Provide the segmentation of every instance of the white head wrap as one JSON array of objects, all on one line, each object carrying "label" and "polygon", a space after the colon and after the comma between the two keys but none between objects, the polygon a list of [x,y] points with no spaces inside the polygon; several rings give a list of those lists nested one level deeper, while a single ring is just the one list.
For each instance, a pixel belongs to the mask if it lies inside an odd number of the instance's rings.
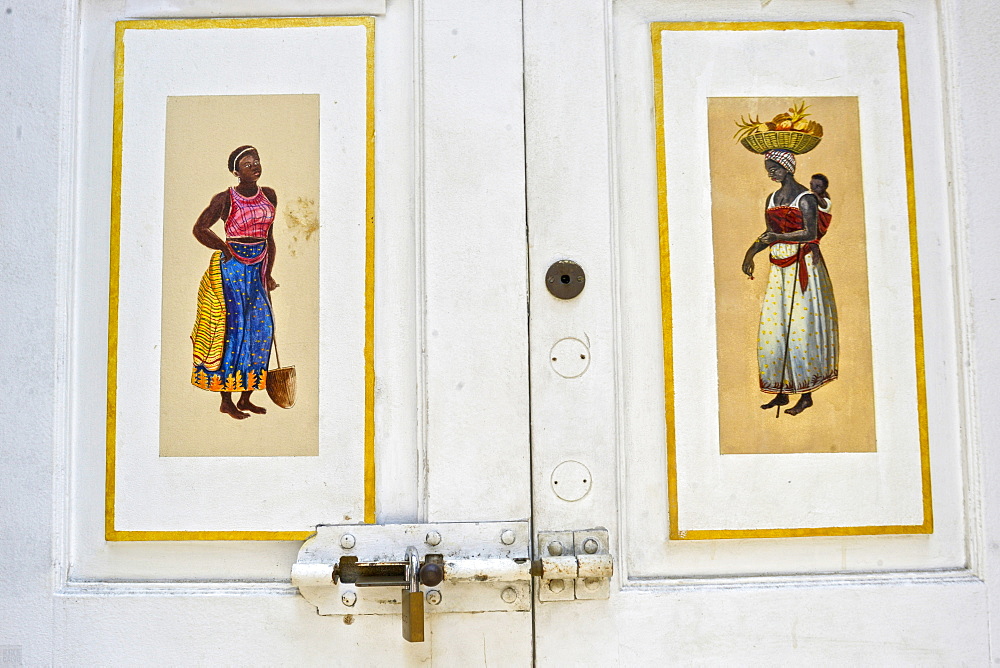
[{"label": "white head wrap", "polygon": [[796,167],[796,161],[794,153],[788,150],[782,149],[773,149],[766,151],[763,155],[766,160],[770,160],[775,162],[794,175]]}]

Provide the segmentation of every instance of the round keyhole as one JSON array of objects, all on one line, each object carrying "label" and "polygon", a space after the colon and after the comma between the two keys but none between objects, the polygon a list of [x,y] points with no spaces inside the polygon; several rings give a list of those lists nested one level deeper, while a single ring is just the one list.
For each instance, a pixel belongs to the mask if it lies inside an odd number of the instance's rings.
[{"label": "round keyhole", "polygon": [[549,292],[558,299],[572,299],[581,293],[585,286],[585,273],[580,265],[570,260],[561,260],[552,264],[546,272],[545,284]]}]

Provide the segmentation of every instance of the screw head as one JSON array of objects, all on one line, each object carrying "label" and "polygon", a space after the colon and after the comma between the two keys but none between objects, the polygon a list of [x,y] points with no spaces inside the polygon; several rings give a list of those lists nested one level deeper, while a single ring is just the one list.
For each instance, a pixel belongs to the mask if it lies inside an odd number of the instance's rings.
[{"label": "screw head", "polygon": [[431,589],[427,591],[425,597],[427,602],[432,605],[439,605],[442,599],[442,595],[440,591],[436,589]]},{"label": "screw head", "polygon": [[510,604],[514,603],[517,599],[517,591],[512,587],[506,587],[501,593],[501,597],[504,602]]},{"label": "screw head", "polygon": [[425,541],[428,545],[432,546],[436,546],[440,544],[442,540],[441,534],[437,530],[432,530],[426,534]]},{"label": "screw head", "polygon": [[563,554],[564,548],[560,541],[551,541],[547,547],[548,551],[551,556],[559,556]]},{"label": "screw head", "polygon": [[561,579],[557,579],[549,581],[548,586],[549,590],[554,593],[558,593],[562,592],[565,588],[565,582]]},{"label": "screw head", "polygon": [[597,540],[593,538],[588,538],[583,542],[583,547],[584,551],[588,554],[595,554],[599,548],[599,544]]},{"label": "screw head", "polygon": [[504,545],[512,545],[516,539],[516,535],[514,531],[510,529],[507,529],[502,532],[500,537],[501,541]]},{"label": "screw head", "polygon": [[599,588],[601,583],[600,579],[591,577],[584,579],[584,585],[586,589],[591,591],[595,590]]},{"label": "screw head", "polygon": [[342,602],[345,606],[349,607],[353,607],[357,600],[357,594],[353,591],[347,591],[342,594]]},{"label": "screw head", "polygon": [[356,539],[352,534],[346,533],[341,536],[340,544],[343,549],[352,549],[356,544]]}]

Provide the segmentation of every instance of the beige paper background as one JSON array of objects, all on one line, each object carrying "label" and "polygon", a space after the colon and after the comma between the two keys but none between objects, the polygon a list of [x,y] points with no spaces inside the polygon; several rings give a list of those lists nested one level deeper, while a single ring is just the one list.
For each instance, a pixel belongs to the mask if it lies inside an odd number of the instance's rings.
[{"label": "beige paper background", "polygon": [[[251,96],[193,96],[167,97],[163,251],[160,395],[160,456],[315,456],[319,454],[318,432],[319,168],[319,95],[255,95]],[[204,391],[190,384],[192,352],[190,337],[194,319],[198,286],[213,251],[199,243],[192,235],[193,224],[213,196],[238,182],[225,166],[231,150],[248,143],[258,149],[262,165],[260,185],[273,187],[279,200],[273,229],[277,249],[272,277],[281,285],[272,294],[278,346],[283,366],[296,366],[297,396],[295,407],[283,410],[271,402],[265,391],[254,392],[251,401],[268,409],[268,413],[237,421],[219,412],[220,393]],[[222,221],[211,228],[224,238]],[[278,366],[272,350],[270,369]]]},{"label": "beige paper background", "polygon": [[856,97],[807,97],[809,117],[824,125],[824,138],[814,150],[797,158],[796,179],[808,188],[810,175],[819,172],[829,177],[833,212],[831,227],[820,245],[831,277],[838,309],[840,345],[839,378],[813,393],[814,406],[797,416],[775,417],[775,409],[764,411],[759,406],[773,398],[759,391],[756,351],[757,326],[770,264],[765,250],[755,257],[755,280],[751,281],[740,270],[745,251],[765,227],[763,214],[766,198],[779,186],[766,177],[763,158],[748,151],[734,138],[735,120],[748,114],[766,121],[799,102],[799,98],[710,98],[708,108],[719,386],[720,449],[722,454],[865,452],[876,451],[870,326],[858,106]]}]

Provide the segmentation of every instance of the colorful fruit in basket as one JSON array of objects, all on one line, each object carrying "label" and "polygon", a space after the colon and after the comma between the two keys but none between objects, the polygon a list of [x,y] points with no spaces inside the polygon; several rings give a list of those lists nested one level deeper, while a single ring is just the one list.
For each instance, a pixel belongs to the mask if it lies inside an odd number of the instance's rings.
[{"label": "colorful fruit in basket", "polygon": [[748,116],[746,120],[741,116],[740,121],[735,122],[740,129],[734,134],[734,138],[741,139],[751,134],[768,130],[768,124],[760,122],[759,118],[752,118]]},{"label": "colorful fruit in basket", "polygon": [[820,124],[806,118],[811,115],[805,111],[809,108],[803,100],[798,105],[794,105],[785,112],[777,114],[771,121],[761,122],[759,116],[755,118],[748,116],[745,120],[742,116],[736,123],[739,129],[733,138],[741,139],[752,134],[769,131],[793,131],[806,133],[819,137],[823,137],[823,130]]},{"label": "colorful fruit in basket", "polygon": [[808,118],[812,114],[806,113],[808,106],[802,101],[783,112],[778,114],[770,121],[760,121],[759,116],[743,118],[736,122],[738,129],[734,136],[749,150],[760,153],[770,148],[783,148],[798,153],[804,153],[815,147],[823,135],[823,128],[819,123]]}]

